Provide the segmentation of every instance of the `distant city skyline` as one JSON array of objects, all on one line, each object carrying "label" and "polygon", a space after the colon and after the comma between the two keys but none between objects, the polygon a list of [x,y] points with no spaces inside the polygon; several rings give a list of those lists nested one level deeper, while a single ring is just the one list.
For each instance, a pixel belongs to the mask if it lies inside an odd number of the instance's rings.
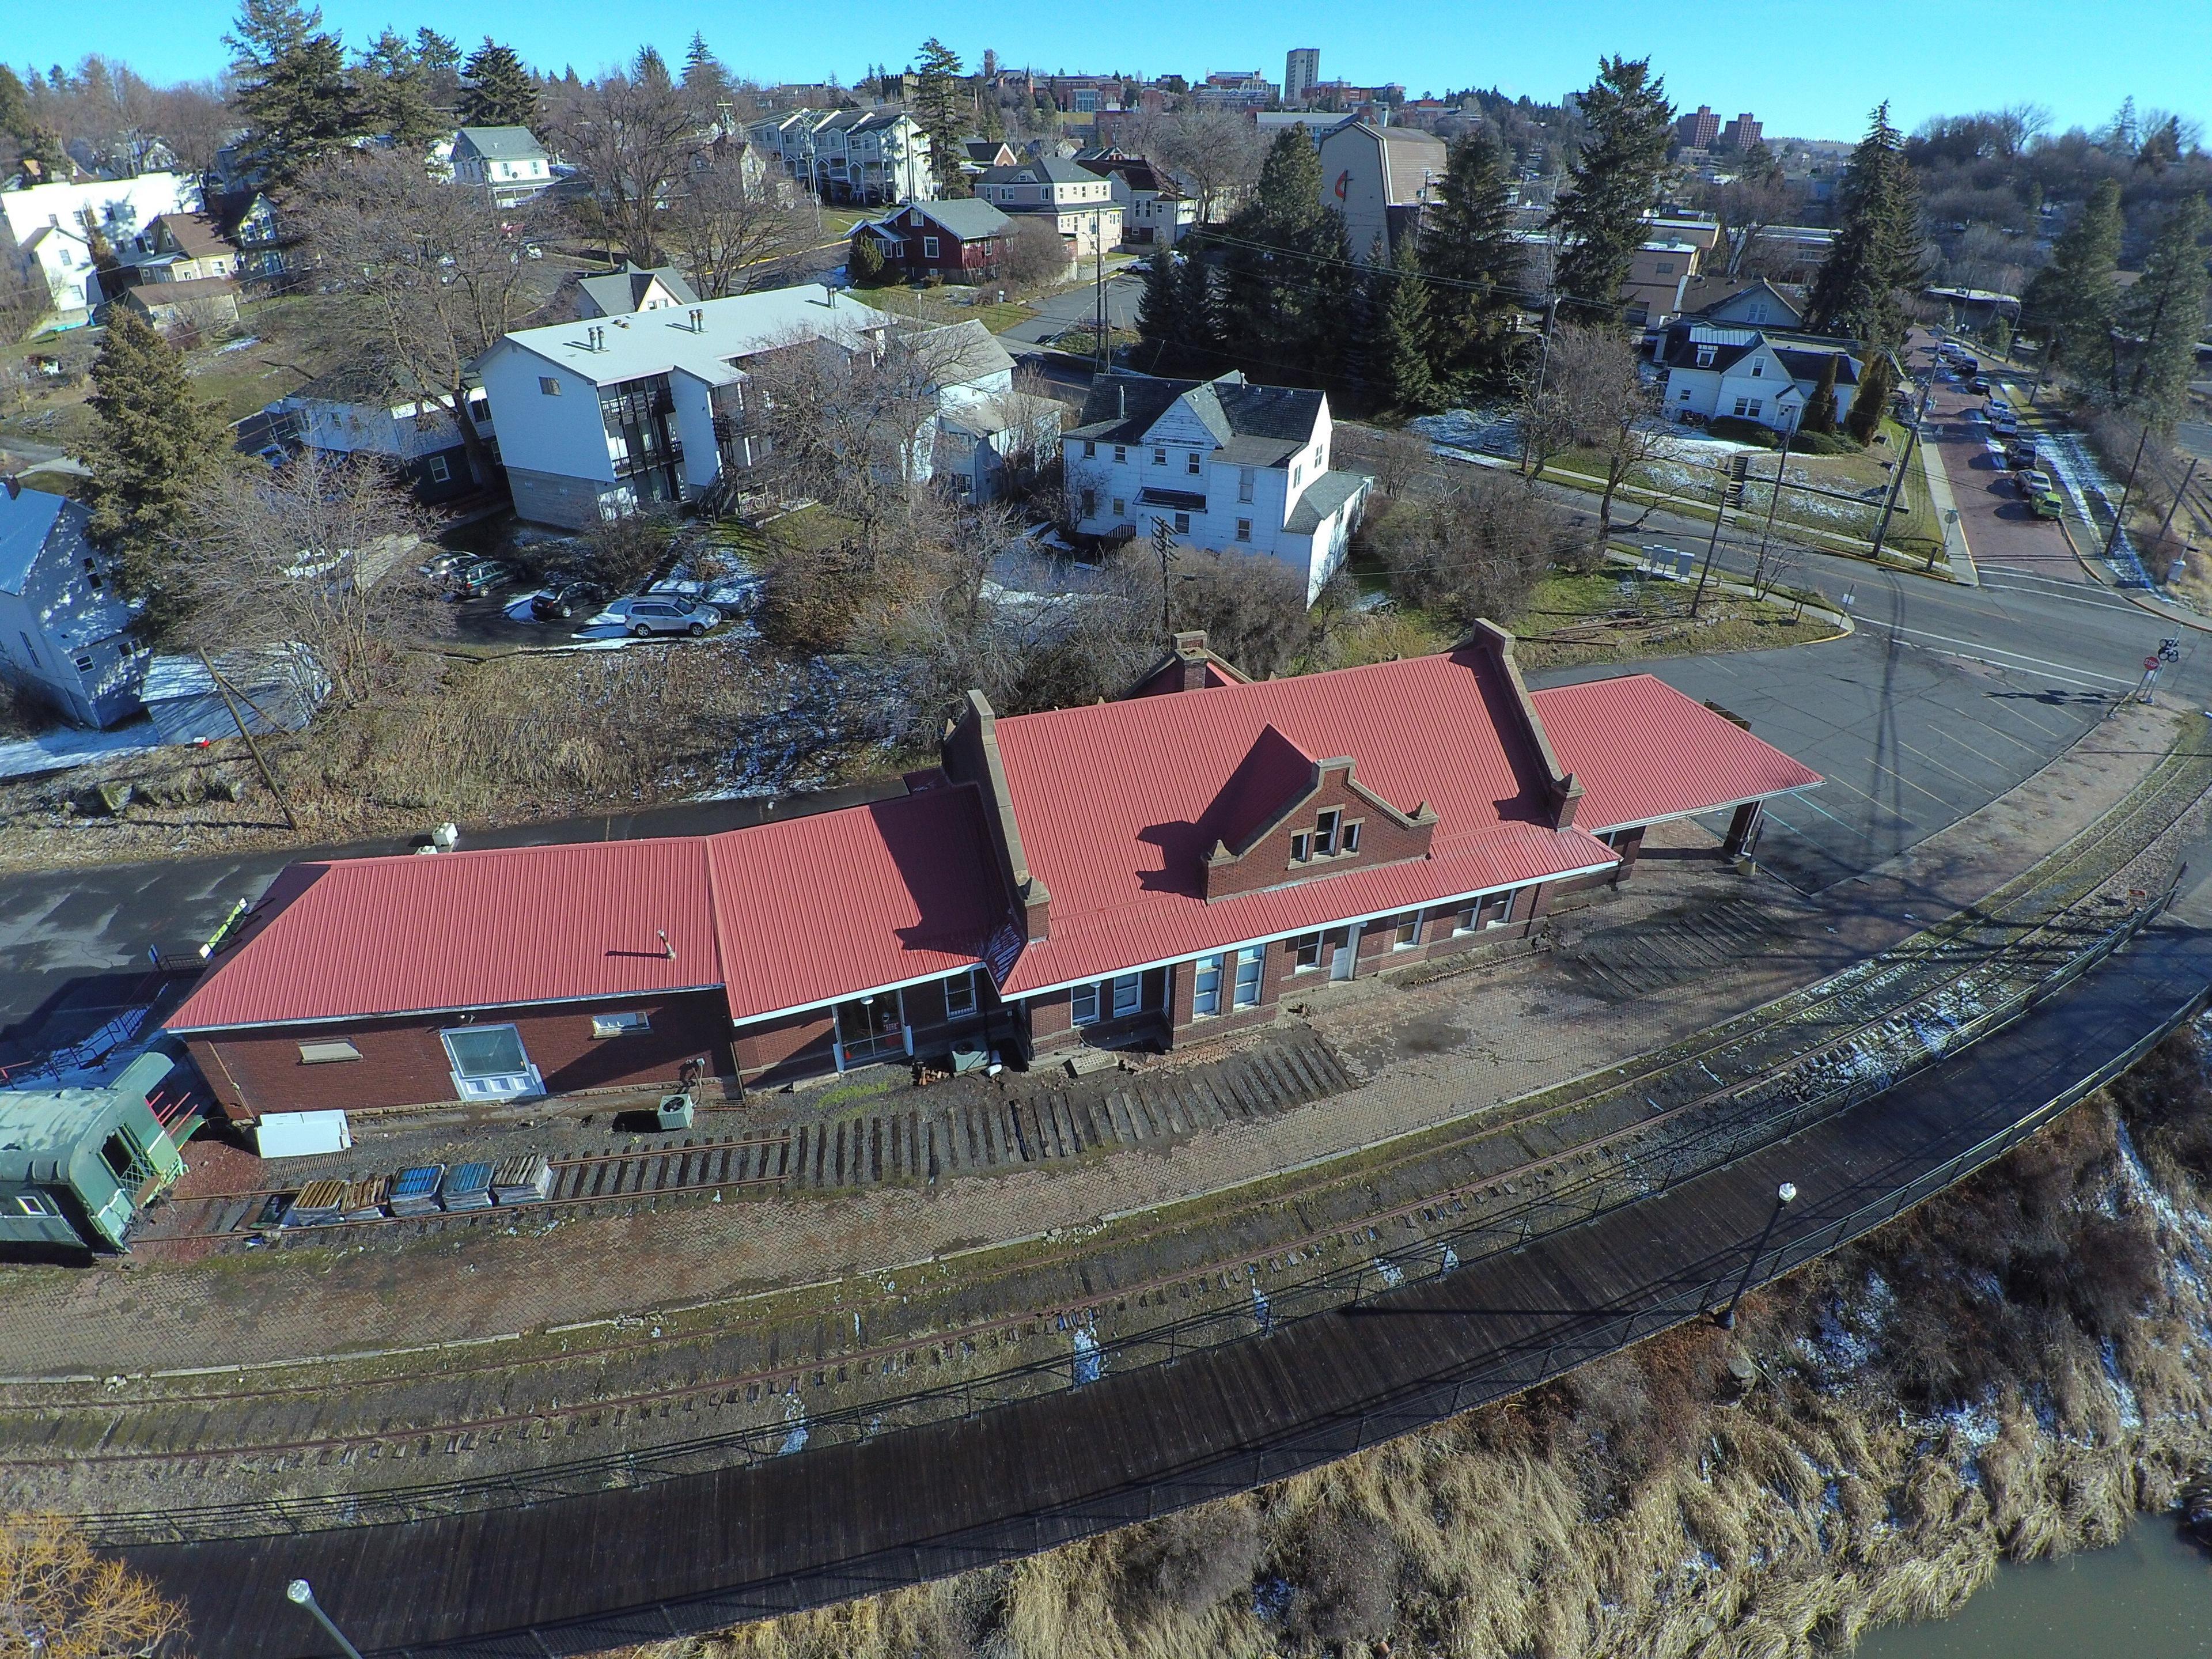
[{"label": "distant city skyline", "polygon": [[[1003,64],[1053,70],[1187,75],[1254,67],[1279,82],[1291,47],[1319,47],[1322,79],[1406,85],[1411,95],[1480,86],[1548,104],[1590,82],[1600,55],[1650,56],[1680,110],[1757,111],[1771,136],[1848,140],[1863,132],[1871,106],[1887,98],[1897,125],[1909,131],[1929,117],[2028,102],[2049,108],[2054,130],[2106,124],[2125,97],[2202,123],[2211,118],[2212,8],[2118,0],[2090,7],[2074,0],[1958,0],[1939,9],[1907,0],[1865,0],[1846,11],[1810,0],[1768,0],[1753,11],[1673,10],[1613,0],[1579,0],[1570,12],[1496,0],[1378,0],[1357,10],[1304,0],[1197,8],[1157,0],[1125,0],[1109,19],[1031,9],[978,22],[976,11],[848,0],[828,27],[818,13],[732,13],[646,0],[614,10],[575,0],[459,0],[412,14],[387,0],[325,0],[324,17],[356,46],[389,23],[408,33],[426,22],[470,47],[488,33],[543,70],[592,75],[650,42],[675,64],[697,28],[732,71],[765,82],[858,79],[872,63],[906,67],[924,37],[935,33],[973,68],[990,47]],[[94,11],[14,6],[1,50],[16,69],[74,64],[91,52],[116,58],[155,82],[209,77],[222,71],[235,0],[111,0]]]}]

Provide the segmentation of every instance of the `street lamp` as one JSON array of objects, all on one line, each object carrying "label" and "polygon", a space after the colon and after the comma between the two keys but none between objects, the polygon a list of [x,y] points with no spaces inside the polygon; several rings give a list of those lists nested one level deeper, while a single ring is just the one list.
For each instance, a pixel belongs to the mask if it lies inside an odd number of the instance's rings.
[{"label": "street lamp", "polygon": [[362,1659],[361,1653],[339,1630],[315,1600],[308,1581],[301,1578],[289,1581],[285,1592],[288,1601],[308,1611],[339,1647],[348,1659]]},{"label": "street lamp", "polygon": [[1721,1329],[1731,1330],[1735,1328],[1736,1307],[1749,1285],[1772,1231],[1784,1212],[1798,1194],[1793,1183],[1783,1182],[1778,1189],[1776,1203],[1746,1265],[1741,1279],[1727,1304],[1713,1317]]}]

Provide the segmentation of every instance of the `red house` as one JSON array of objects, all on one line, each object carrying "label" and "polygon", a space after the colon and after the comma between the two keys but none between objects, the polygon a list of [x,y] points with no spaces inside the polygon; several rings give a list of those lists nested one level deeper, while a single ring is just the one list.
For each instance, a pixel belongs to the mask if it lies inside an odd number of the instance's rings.
[{"label": "red house", "polygon": [[927,202],[909,201],[881,220],[862,223],[853,231],[854,239],[871,238],[883,254],[886,270],[903,276],[908,281],[925,281],[933,276],[950,283],[974,284],[998,279],[1001,272],[1012,221],[991,204],[971,198]]},{"label": "red house", "polygon": [[1817,785],[1818,776],[1717,714],[1643,674],[1528,694],[1504,631],[1486,625],[1449,654],[1254,684],[1188,635],[1127,701],[1003,719],[976,693],[944,743],[941,769],[915,776],[903,798],[708,836],[295,865],[281,876],[169,1021],[230,1113],[512,1098],[667,1082],[691,1059],[711,1078],[757,1083],[988,1045],[1017,1060],[1075,1043],[1146,1039],[1176,1044],[1272,1018],[1279,996],[1529,931],[1564,892],[1626,878],[1652,823],[1729,809],[1731,847],[1748,845],[1764,799]]}]

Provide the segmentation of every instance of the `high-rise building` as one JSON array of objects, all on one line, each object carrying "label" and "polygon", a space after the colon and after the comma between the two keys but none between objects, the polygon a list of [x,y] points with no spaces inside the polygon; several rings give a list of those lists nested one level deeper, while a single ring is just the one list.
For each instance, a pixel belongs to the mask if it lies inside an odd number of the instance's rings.
[{"label": "high-rise building", "polygon": [[1705,149],[1711,147],[1721,129],[1721,120],[1710,106],[1701,105],[1694,113],[1686,113],[1680,117],[1675,124],[1677,138],[1684,149]]},{"label": "high-rise building", "polygon": [[1292,48],[1287,52],[1283,97],[1285,103],[1295,106],[1300,104],[1309,91],[1319,80],[1319,48]]},{"label": "high-rise building", "polygon": [[1762,141],[1763,125],[1751,112],[1743,112],[1728,123],[1720,136],[1719,147],[1728,150],[1742,151]]}]

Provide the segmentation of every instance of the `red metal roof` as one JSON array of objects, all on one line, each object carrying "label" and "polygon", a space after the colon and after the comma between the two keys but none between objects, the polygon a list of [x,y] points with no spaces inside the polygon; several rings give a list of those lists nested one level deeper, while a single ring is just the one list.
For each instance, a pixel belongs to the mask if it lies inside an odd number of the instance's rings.
[{"label": "red metal roof", "polygon": [[988,839],[977,790],[965,784],[710,836],[708,858],[731,1015],[737,1019],[814,1005],[976,964],[989,933],[1003,921],[1008,908]]},{"label": "red metal roof", "polygon": [[[1017,994],[1313,927],[1612,864],[1613,854],[1580,830],[1554,830],[1542,801],[1538,763],[1521,734],[1511,689],[1484,651],[1470,651],[1262,683],[1231,685],[998,720],[998,741],[1030,868],[1050,892],[1049,939],[1029,944],[1002,988]],[[1269,728],[1310,757],[1352,757],[1358,782],[1407,812],[1425,802],[1439,815],[1429,857],[1206,903],[1200,870],[1221,795]]]},{"label": "red metal roof", "polygon": [[1595,834],[1763,798],[1820,784],[1820,776],[1725,718],[1650,675],[1637,674],[1536,691],[1531,696],[1561,766],[1576,775],[1585,789],[1576,822]]},{"label": "red metal roof", "polygon": [[720,984],[724,976],[708,892],[705,838],[690,837],[295,864],[277,878],[233,946],[166,1023],[179,1030],[654,993]]}]

